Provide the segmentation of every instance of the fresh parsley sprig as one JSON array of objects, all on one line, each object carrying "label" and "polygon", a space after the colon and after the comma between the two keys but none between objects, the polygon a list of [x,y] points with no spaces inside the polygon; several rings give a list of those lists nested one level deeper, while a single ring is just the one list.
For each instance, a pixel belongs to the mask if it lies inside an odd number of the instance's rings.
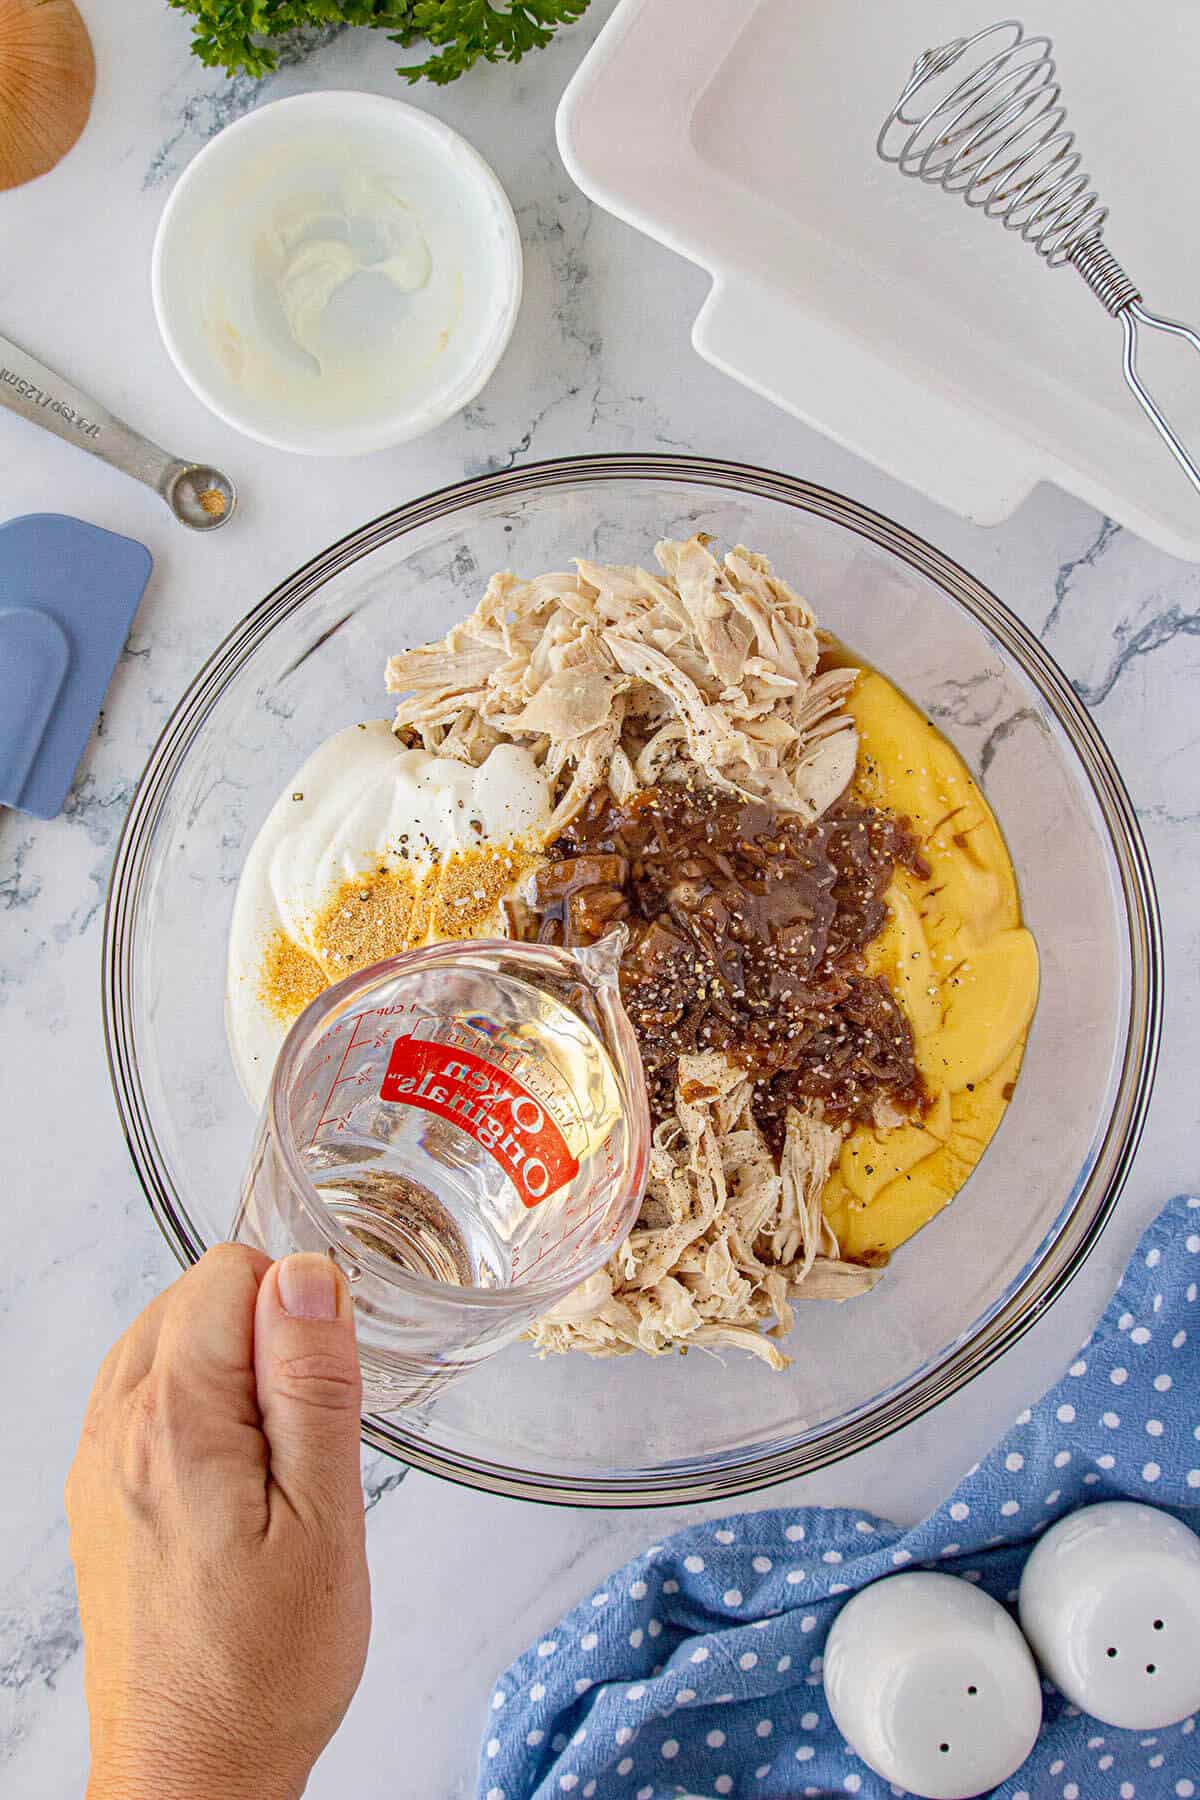
[{"label": "fresh parsley sprig", "polygon": [[280,50],[294,34],[341,24],[383,29],[401,48],[427,43],[434,52],[421,62],[400,67],[399,72],[411,83],[424,78],[443,85],[456,79],[479,60],[517,63],[528,52],[548,43],[559,25],[577,21],[590,0],[435,0],[168,0],[169,4],[194,16],[193,50],[203,63],[261,78],[277,66]]}]

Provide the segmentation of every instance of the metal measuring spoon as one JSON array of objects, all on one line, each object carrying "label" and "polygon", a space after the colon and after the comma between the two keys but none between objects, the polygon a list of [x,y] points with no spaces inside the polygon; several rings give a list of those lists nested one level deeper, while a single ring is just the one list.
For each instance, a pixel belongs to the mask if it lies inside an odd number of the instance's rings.
[{"label": "metal measuring spoon", "polygon": [[151,487],[162,497],[180,522],[194,530],[209,531],[224,525],[236,509],[237,497],[233,482],[219,470],[173,457],[9,340],[0,335],[0,404]]}]

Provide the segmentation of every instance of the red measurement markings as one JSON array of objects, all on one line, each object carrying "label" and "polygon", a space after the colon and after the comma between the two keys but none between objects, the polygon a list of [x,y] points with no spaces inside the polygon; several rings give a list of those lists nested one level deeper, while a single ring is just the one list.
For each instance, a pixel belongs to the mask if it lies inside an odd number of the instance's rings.
[{"label": "red measurement markings", "polygon": [[610,1203],[606,1200],[594,1205],[579,1219],[567,1229],[560,1232],[558,1236],[542,1244],[529,1266],[534,1268],[549,1255],[555,1254],[573,1238],[577,1237],[582,1230],[592,1219],[609,1211]]},{"label": "red measurement markings", "polygon": [[[356,1015],[351,1033],[344,1046],[336,1074],[327,1092],[320,1116],[317,1121],[310,1138],[310,1147],[316,1140],[317,1134],[326,1123],[330,1122],[328,1110],[334,1091],[341,1081],[347,1058],[355,1042],[361,1017]],[[343,1118],[339,1123],[339,1128],[344,1128],[346,1122]]]}]

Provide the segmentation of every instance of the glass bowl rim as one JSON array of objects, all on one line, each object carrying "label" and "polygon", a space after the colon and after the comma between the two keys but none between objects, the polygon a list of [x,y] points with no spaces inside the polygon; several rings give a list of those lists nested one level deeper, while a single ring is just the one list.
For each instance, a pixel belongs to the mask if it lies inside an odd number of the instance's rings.
[{"label": "glass bowl rim", "polygon": [[1035,689],[1068,740],[1101,815],[1120,879],[1129,957],[1129,991],[1123,1054],[1103,1134],[1084,1179],[1064,1202],[1048,1246],[1044,1238],[1016,1281],[961,1337],[915,1373],[802,1442],[738,1456],[720,1468],[673,1467],[601,1477],[507,1469],[463,1450],[431,1445],[382,1415],[363,1419],[363,1441],[414,1468],[507,1497],[576,1506],[639,1507],[722,1501],[804,1475],[879,1443],[966,1385],[1023,1337],[1068,1286],[1096,1245],[1115,1209],[1145,1125],[1161,1037],[1163,998],[1162,930],[1151,864],[1132,803],[1106,743],[1064,673],[1028,627],[979,580],[913,532],[847,496],[801,478],[730,460],[678,454],[609,453],[566,457],[520,465],[447,485],[396,506],[342,537],[285,578],[233,626],[199,669],[163,726],[134,792],[116,850],[106,903],[101,978],[105,1047],[117,1111],[137,1176],[158,1226],[183,1268],[192,1265],[204,1251],[171,1180],[158,1143],[137,1066],[132,977],[137,906],[158,819],[180,766],[213,706],[268,633],[333,576],[382,546],[476,503],[610,480],[697,483],[778,502],[847,529],[929,579],[993,638]]}]

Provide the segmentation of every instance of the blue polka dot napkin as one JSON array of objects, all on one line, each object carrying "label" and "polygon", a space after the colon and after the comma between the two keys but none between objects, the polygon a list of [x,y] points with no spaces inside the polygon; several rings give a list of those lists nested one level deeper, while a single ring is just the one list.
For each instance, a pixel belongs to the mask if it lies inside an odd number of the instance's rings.
[{"label": "blue polka dot napkin", "polygon": [[[870,1800],[901,1794],[855,1757],[833,1726],[822,1693],[822,1648],[844,1595],[906,1566],[937,1567],[977,1583],[1012,1608],[1031,1538],[1064,1513],[1095,1500],[1126,1497],[1165,1506],[1196,1529],[1200,1520],[1200,1198],[1179,1197],[1150,1226],[1104,1318],[1065,1375],[928,1520],[910,1531],[853,1511],[812,1508],[741,1515],[681,1532],[623,1568],[518,1660],[495,1687],[480,1767],[478,1800],[676,1800],[681,1796],[776,1800],[845,1795]],[[1082,1715],[1046,1684],[1042,1735],[1025,1766],[993,1794],[1018,1800],[1200,1800],[1200,1739],[1195,1720],[1145,1734],[1110,1728]]]}]

